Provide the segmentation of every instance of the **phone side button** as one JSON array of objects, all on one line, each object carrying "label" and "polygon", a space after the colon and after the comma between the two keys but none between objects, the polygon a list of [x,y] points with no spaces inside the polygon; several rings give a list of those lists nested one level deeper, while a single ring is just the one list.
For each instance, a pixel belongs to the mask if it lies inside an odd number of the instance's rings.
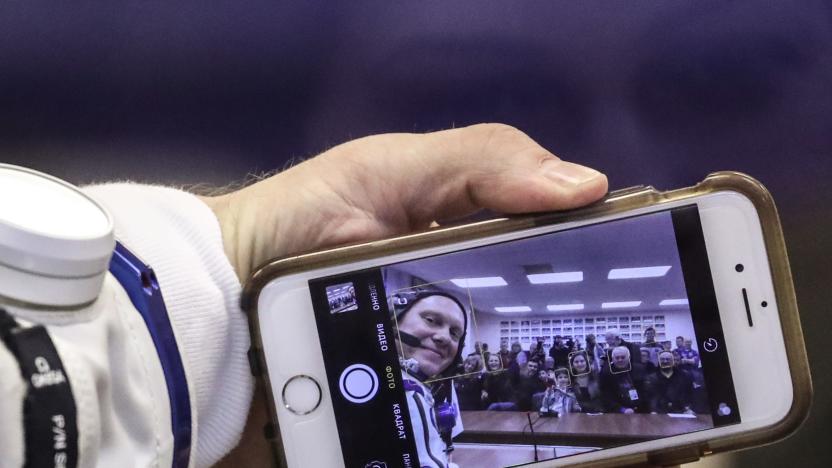
[{"label": "phone side button", "polygon": [[681,448],[668,450],[670,451],[648,455],[648,461],[651,466],[673,466],[696,462],[700,459],[703,453],[702,447],[694,446],[690,446]]}]

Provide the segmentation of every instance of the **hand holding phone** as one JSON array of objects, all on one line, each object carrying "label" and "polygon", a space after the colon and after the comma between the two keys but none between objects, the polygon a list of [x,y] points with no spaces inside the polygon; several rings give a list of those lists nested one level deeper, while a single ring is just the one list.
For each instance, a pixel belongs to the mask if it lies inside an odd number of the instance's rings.
[{"label": "hand holding phone", "polygon": [[[512,218],[276,261],[255,274],[246,291],[256,347],[270,394],[269,402],[280,434],[279,448],[288,466],[355,466],[381,458],[390,466],[485,466],[500,453],[514,464],[543,460],[547,466],[589,462],[679,462],[677,447],[687,447],[686,457],[768,441],[792,431],[806,415],[811,387],[779,225],[769,194],[755,181],[740,174],[720,173],[694,188],[664,193],[646,189],[612,195],[605,203],[574,213]],[[543,392],[528,347],[541,336],[545,342],[566,336],[573,345],[593,334],[602,336],[610,358],[580,365],[590,371],[574,377],[576,410],[558,409],[571,417],[534,429],[533,436],[523,430],[529,404]],[[472,343],[518,343],[506,357],[512,366],[489,374],[510,377],[511,393],[485,408],[467,409],[454,390],[462,356],[486,352]],[[657,341],[679,344],[660,361],[661,369],[647,368],[638,349],[642,330],[650,327]],[[320,384],[319,402],[308,411],[292,398],[292,382],[301,375]],[[671,408],[690,408],[694,415],[650,414],[650,402],[656,400]],[[298,340],[320,351],[286,358]],[[356,291],[349,311],[338,305],[346,291]],[[601,402],[603,414],[588,410],[593,399]],[[522,448],[534,444],[534,454]],[[548,455],[539,458],[541,445]]]},{"label": "hand holding phone", "polygon": [[483,209],[504,213],[519,213],[578,208],[601,198],[607,191],[607,177],[593,169],[559,159],[518,129],[502,124],[482,124],[425,134],[389,134],[369,136],[340,145],[285,171],[237,191],[222,196],[202,198],[214,211],[221,224],[226,252],[239,277],[244,281],[256,267],[274,258],[356,242],[376,240],[426,229],[434,222],[459,219]]},{"label": "hand holding phone", "polygon": [[[225,252],[242,282],[260,265],[271,259],[354,242],[369,241],[425,229],[434,221],[453,220],[483,209],[511,213],[577,208],[603,197],[607,189],[606,177],[595,170],[559,159],[519,130],[502,124],[483,124],[424,134],[391,134],[366,137],[337,146],[318,156],[245,188],[225,195],[202,198],[216,214],[222,228]],[[272,452],[260,437],[267,418],[257,393],[242,444],[224,460],[225,466],[265,465]]]}]

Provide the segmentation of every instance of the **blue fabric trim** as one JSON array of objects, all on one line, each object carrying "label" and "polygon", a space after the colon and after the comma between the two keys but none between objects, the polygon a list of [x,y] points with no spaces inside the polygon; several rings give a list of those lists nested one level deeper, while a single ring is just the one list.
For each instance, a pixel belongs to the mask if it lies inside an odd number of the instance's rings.
[{"label": "blue fabric trim", "polygon": [[156,348],[165,378],[171,407],[172,434],[174,439],[172,468],[187,468],[190,456],[192,429],[190,398],[183,364],[158,282],[152,269],[140,260],[118,241],[110,265],[110,271],[126,291],[132,302],[143,318]]}]

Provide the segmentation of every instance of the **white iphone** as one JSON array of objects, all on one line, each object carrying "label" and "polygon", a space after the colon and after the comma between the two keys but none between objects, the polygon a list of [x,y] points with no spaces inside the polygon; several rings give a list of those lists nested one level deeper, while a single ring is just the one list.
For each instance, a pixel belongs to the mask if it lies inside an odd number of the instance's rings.
[{"label": "white iphone", "polygon": [[734,173],[720,173],[693,188],[663,193],[645,189],[619,194],[578,213],[500,220],[277,261],[255,274],[246,291],[255,347],[255,367],[267,386],[279,464],[290,467],[499,467],[532,464],[539,466],[632,462],[679,463],[715,451],[767,441],[794,430],[807,412],[811,387],[779,225],[767,192],[753,179]]}]

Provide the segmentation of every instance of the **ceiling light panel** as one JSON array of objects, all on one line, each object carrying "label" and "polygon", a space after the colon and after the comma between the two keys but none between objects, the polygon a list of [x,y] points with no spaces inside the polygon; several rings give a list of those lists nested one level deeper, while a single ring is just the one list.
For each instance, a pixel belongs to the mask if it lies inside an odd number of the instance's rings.
[{"label": "ceiling light panel", "polygon": [[547,273],[526,275],[531,284],[569,283],[583,281],[583,271],[575,271],[573,272]]},{"label": "ceiling light panel", "polygon": [[501,277],[497,276],[498,277],[484,277],[451,279],[450,281],[458,287],[469,288],[489,287],[506,286],[507,282]]},{"label": "ceiling light panel", "polygon": [[659,304],[661,306],[669,306],[688,305],[689,303],[688,299],[664,299],[666,300],[662,300]]},{"label": "ceiling light panel", "polygon": [[602,309],[608,309],[629,308],[638,307],[643,301],[622,301],[620,302],[608,302],[602,303]]},{"label": "ceiling light panel", "polygon": [[496,312],[530,312],[532,311],[531,307],[525,306],[506,306],[502,307],[495,307]]},{"label": "ceiling light panel", "polygon": [[584,310],[584,304],[558,304],[556,305],[547,305],[547,310],[552,312],[563,311],[569,311]]},{"label": "ceiling light panel", "polygon": [[625,279],[644,278],[661,277],[667,274],[671,266],[654,266],[650,267],[626,268],[613,269],[609,270],[608,279]]}]

